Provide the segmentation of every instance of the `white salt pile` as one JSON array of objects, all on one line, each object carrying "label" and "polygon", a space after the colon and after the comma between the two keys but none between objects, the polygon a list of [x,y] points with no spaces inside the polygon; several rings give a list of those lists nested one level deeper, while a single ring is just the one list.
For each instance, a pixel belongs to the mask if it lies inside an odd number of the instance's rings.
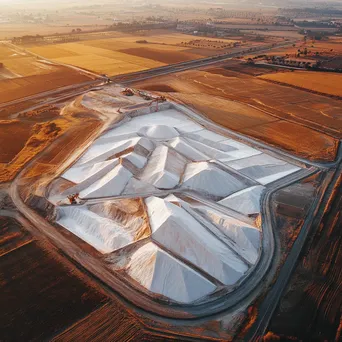
[{"label": "white salt pile", "polygon": [[169,110],[164,110],[154,113],[134,117],[129,121],[124,123],[120,126],[109,131],[102,136],[103,138],[114,137],[125,134],[134,133],[138,132],[142,127],[163,125],[167,124],[167,126],[176,128],[179,133],[188,132],[192,132],[197,131],[202,129],[202,127],[186,117],[186,116],[175,109],[167,109]]},{"label": "white salt pile", "polygon": [[170,141],[169,140],[169,145],[172,147],[179,153],[187,158],[192,161],[205,161],[211,159],[203,153],[198,150],[190,145],[184,138],[178,137],[174,139]]},{"label": "white salt pile", "polygon": [[112,159],[114,160],[110,160],[93,164],[89,164],[77,166],[74,166],[67,170],[62,176],[63,178],[68,180],[74,183],[78,184],[83,182],[101,171],[109,172],[111,170],[119,163],[118,159]]},{"label": "white salt pile", "polygon": [[121,224],[110,219],[102,217],[82,206],[71,206],[67,207],[59,207],[57,214],[59,218],[56,222],[77,236],[91,245],[96,249],[102,253],[109,253],[113,251],[135,242],[135,237],[139,229],[137,225],[125,227]]},{"label": "white salt pile", "polygon": [[80,192],[79,197],[83,199],[92,198],[96,198],[116,196],[120,195],[126,186],[128,182],[133,175],[125,168],[121,165],[117,165],[116,167],[107,174]]},{"label": "white salt pile", "polygon": [[139,130],[139,134],[142,134],[149,138],[166,140],[174,138],[178,136],[179,136],[179,134],[177,130],[173,127],[168,126],[164,125],[153,125],[151,126],[146,126]]},{"label": "white salt pile", "polygon": [[186,159],[178,153],[163,145],[159,145],[153,152],[140,178],[144,182],[149,183],[160,189],[172,189],[178,185],[186,163]]},{"label": "white salt pile", "polygon": [[133,164],[133,165],[139,169],[143,168],[146,164],[147,162],[147,158],[138,154],[139,153],[131,152],[121,156],[122,161],[123,160],[126,160]]},{"label": "white salt pile", "polygon": [[93,163],[104,161],[109,158],[128,149],[133,147],[141,140],[140,136],[135,138],[113,142],[109,142],[103,143],[99,141],[96,141],[77,162],[74,166],[79,166],[86,163],[95,164]]},{"label": "white salt pile", "polygon": [[227,285],[233,285],[247,272],[248,268],[245,262],[236,255],[230,248],[218,239],[187,212],[183,209],[172,203],[156,197],[150,197],[145,200],[147,207],[152,233],[152,239],[164,246],[169,250],[192,263],[223,283]]},{"label": "white salt pile", "polygon": [[265,154],[260,155],[246,158],[231,162],[227,162],[226,164],[234,169],[239,171],[240,173],[257,181],[261,184],[264,185],[268,184],[282,178],[299,170],[300,168],[284,161],[273,157],[269,155]]},{"label": "white salt pile", "polygon": [[133,253],[129,263],[126,267],[127,273],[135,280],[147,289],[152,292],[163,295],[175,301],[188,304],[201,298],[209,294],[215,290],[216,286],[188,266],[170,255],[150,241]]},{"label": "white salt pile", "polygon": [[182,188],[184,188],[209,195],[220,197],[224,197],[229,195],[246,187],[245,183],[235,177],[234,175],[224,171],[212,163],[204,162],[199,162],[197,163],[189,163],[186,168],[183,177]]},{"label": "white salt pile", "polygon": [[256,185],[258,186],[253,186],[234,193],[218,202],[220,204],[227,207],[244,214],[245,215],[260,214],[260,201],[262,192],[266,189],[260,185]]},{"label": "white salt pile", "polygon": [[251,264],[255,264],[258,258],[261,240],[260,230],[254,226],[227,215],[217,210],[204,206],[196,209],[204,215],[204,217],[214,224],[223,234],[229,238],[229,246],[240,256]]}]

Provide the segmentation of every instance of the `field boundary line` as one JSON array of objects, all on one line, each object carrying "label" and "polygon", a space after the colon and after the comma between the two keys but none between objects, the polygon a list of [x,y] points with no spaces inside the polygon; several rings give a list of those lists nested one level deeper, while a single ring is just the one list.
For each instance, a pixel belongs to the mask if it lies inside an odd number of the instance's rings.
[{"label": "field boundary line", "polygon": [[33,237],[31,240],[27,241],[16,247],[2,254],[0,254],[0,258],[7,255],[8,254],[22,248],[23,247],[24,247],[29,244],[35,241],[35,240]]}]

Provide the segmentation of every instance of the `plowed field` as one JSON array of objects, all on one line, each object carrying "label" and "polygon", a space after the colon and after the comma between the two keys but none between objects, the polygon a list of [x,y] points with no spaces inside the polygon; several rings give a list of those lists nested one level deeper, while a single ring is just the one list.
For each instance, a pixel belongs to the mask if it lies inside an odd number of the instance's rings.
[{"label": "plowed field", "polygon": [[[302,157],[319,161],[329,161],[335,159],[338,146],[338,139],[342,137],[342,122],[340,118],[341,101],[303,91],[270,83],[252,75],[245,73],[229,70],[229,62],[224,69],[215,68],[202,71],[191,71],[165,76],[157,77],[146,81],[138,82],[133,86],[140,88],[168,93],[175,99],[179,100],[193,107],[214,121],[228,128],[258,139]],[[236,66],[236,62],[232,60],[232,65]]]},{"label": "plowed field", "polygon": [[[321,93],[338,96],[342,96],[342,74],[338,73],[313,72],[307,71],[296,71],[294,72],[282,72],[270,74],[266,74],[258,77],[263,79],[288,85],[310,90]],[[328,118],[330,116],[327,114]]]},{"label": "plowed field", "polygon": [[60,261],[56,260],[53,254],[40,248],[34,241],[26,245],[0,257],[0,277],[1,281],[0,302],[1,309],[0,314],[0,335],[2,340],[11,341],[47,340],[64,327],[73,324],[75,320],[82,318],[104,303],[106,297],[87,284],[63,265]]}]

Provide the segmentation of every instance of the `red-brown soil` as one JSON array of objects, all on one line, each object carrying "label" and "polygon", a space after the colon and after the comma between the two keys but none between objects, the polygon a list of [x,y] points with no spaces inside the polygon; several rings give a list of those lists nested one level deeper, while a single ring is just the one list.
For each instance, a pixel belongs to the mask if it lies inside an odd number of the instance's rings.
[{"label": "red-brown soil", "polygon": [[24,118],[31,121],[48,121],[53,119],[59,116],[60,113],[60,109],[51,105],[47,105],[39,108],[40,109],[33,110],[26,112],[20,113],[18,116],[19,119]]},{"label": "red-brown soil", "polygon": [[310,177],[287,187],[279,190],[272,196],[272,211],[274,215],[278,234],[280,239],[281,258],[281,262],[283,262],[296,239],[301,229],[313,202],[318,193],[320,186],[323,182],[325,174],[323,173],[317,173]]},{"label": "red-brown soil", "polygon": [[57,336],[52,341],[60,342],[67,341],[136,341],[141,341],[143,335],[143,331],[140,324],[118,303],[108,303],[85,318]]},{"label": "red-brown soil", "polygon": [[342,75],[339,73],[335,73],[331,72],[327,74],[326,72],[304,71],[297,71],[293,72],[281,72],[261,75],[260,78],[268,81],[286,85],[297,88],[302,89],[306,89],[320,94],[324,94],[336,96],[342,99]]},{"label": "red-brown soil", "polygon": [[143,88],[146,90],[150,91],[165,92],[177,92],[177,90],[166,84],[150,84],[152,85],[147,85]]},{"label": "red-brown soil", "polygon": [[[290,122],[282,121],[279,121],[259,126],[257,129],[253,128],[241,129],[242,133],[249,135],[257,139],[275,146],[281,146],[288,151],[299,156],[313,160],[329,161],[334,159],[338,148],[338,141],[318,132],[311,130],[306,127],[294,124]],[[318,146],[320,150],[319,151],[313,146]]]},{"label": "red-brown soil", "polygon": [[180,51],[167,51],[159,50],[151,48],[147,48],[131,48],[127,49],[119,50],[120,52],[125,53],[136,56],[154,60],[157,61],[168,64],[178,63],[192,60],[196,59],[203,58],[202,56],[186,52]]},{"label": "red-brown soil", "polygon": [[76,71],[66,67],[59,67],[58,70],[49,74],[36,75],[12,79],[0,80],[0,103],[3,103],[47,91],[74,84],[85,82],[91,80],[88,76],[82,75]]},{"label": "red-brown soil", "polygon": [[24,244],[29,242],[31,239],[31,235],[27,231],[23,230],[21,226],[14,219],[0,216],[0,256]]},{"label": "red-brown soil", "polygon": [[311,240],[308,241],[293,275],[269,326],[269,330],[282,337],[282,340],[289,340],[290,337],[294,337],[298,340],[309,341],[339,341],[341,337],[341,316],[342,294],[341,288],[342,278],[342,237],[341,233],[342,225],[342,199],[341,176],[340,181],[335,188],[335,195],[329,204],[321,223]]},{"label": "red-brown soil", "polygon": [[93,312],[84,319],[76,323],[72,326],[52,339],[53,342],[82,341],[100,342],[104,341],[141,342],[159,342],[170,341],[179,342],[186,341],[179,337],[172,337],[159,333],[149,331],[132,315],[117,302],[109,302],[99,309]]},{"label": "red-brown soil", "polygon": [[[47,147],[54,149],[51,160],[49,154],[44,157],[41,163],[34,165],[30,170],[30,176],[39,175],[54,170],[63,157],[74,150],[79,144],[90,136],[100,125],[100,121],[96,119],[91,115],[85,115],[80,118],[76,118],[72,115],[59,116],[56,120],[46,121],[50,116],[55,117],[60,111],[53,107],[50,114],[49,108],[43,107],[42,111],[38,110],[33,114],[30,112],[20,121],[16,120],[16,124],[26,129],[27,135],[23,135],[15,139],[15,130],[11,129],[7,129],[4,131],[0,131],[0,140],[3,134],[6,139],[7,144],[0,146],[0,151],[6,156],[10,155],[11,159],[9,157],[2,164],[0,158],[0,182],[10,181],[24,165],[36,155]],[[50,144],[57,138],[61,138],[61,145],[55,146]],[[12,124],[7,127],[12,129]]]},{"label": "red-brown soil", "polygon": [[[275,73],[280,70],[279,69],[273,66],[253,64],[241,63],[232,63],[227,67],[225,69],[224,65],[221,69],[220,67],[208,69],[207,71],[214,74],[219,74],[225,76],[231,76],[235,74],[231,72],[238,72],[254,76],[257,76],[265,74]],[[284,69],[281,70],[284,72]]]},{"label": "red-brown soil", "polygon": [[20,151],[24,147],[32,132],[33,123],[21,122],[18,120],[9,120],[5,121],[0,119],[0,163],[9,163]]},{"label": "red-brown soil", "polygon": [[48,151],[45,152],[30,168],[26,173],[25,176],[27,178],[35,177],[43,173],[47,175],[54,172],[59,165],[78,147],[79,147],[82,142],[87,140],[96,130],[102,123],[98,120],[88,118],[76,123],[71,127],[59,138],[58,143],[50,146]]},{"label": "red-brown soil", "polygon": [[[24,165],[37,154],[40,152],[59,136],[64,133],[71,124],[71,122],[63,118],[48,122],[36,123],[31,129],[29,138],[24,142],[22,142],[24,145],[8,164],[0,163],[0,182],[5,182],[11,180],[20,169]],[[7,137],[9,146],[12,146],[11,140],[16,141],[12,131],[8,134],[12,134],[12,138],[9,136]],[[4,150],[7,151],[8,146],[4,146]],[[29,124],[25,123],[30,127]]]},{"label": "red-brown soil", "polygon": [[255,73],[247,66],[233,61],[224,68],[210,68],[203,71],[191,71],[170,75],[157,77],[152,79],[135,83],[134,87],[169,93],[171,92],[165,90],[172,90],[172,98],[191,106],[214,121],[228,128],[258,139],[302,157],[315,161],[330,161],[335,159],[339,141],[342,136],[342,126],[339,119],[340,115],[341,101],[300,90],[273,84],[246,73],[229,70],[230,65],[237,70],[245,68],[248,72]]},{"label": "red-brown soil", "polygon": [[1,281],[0,302],[1,309],[0,314],[0,335],[3,340],[12,341],[47,340],[67,326],[72,324],[77,320],[85,316],[95,309],[101,306],[106,301],[106,297],[72,273],[59,261],[55,259],[52,252],[44,250],[34,241],[26,245],[0,257],[0,277]]}]

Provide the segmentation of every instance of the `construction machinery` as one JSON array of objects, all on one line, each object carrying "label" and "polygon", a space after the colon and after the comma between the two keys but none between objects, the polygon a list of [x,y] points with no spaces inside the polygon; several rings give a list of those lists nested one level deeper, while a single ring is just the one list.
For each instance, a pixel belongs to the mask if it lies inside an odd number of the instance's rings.
[{"label": "construction machinery", "polygon": [[151,106],[155,101],[156,105],[156,111],[160,110],[159,109],[159,103],[165,102],[166,100],[167,99],[163,96],[159,96],[159,97],[153,99],[150,103]]},{"label": "construction machinery", "polygon": [[148,94],[141,91],[138,91],[140,97],[141,96],[144,100],[149,101],[153,99],[149,94],[148,96]]},{"label": "construction machinery", "polygon": [[69,195],[67,196],[69,201],[71,205],[77,204],[78,202],[79,195],[78,193],[76,194]]},{"label": "construction machinery", "polygon": [[134,95],[134,91],[132,89],[128,88],[126,88],[126,89],[122,91],[122,94],[126,96],[132,96]]}]

